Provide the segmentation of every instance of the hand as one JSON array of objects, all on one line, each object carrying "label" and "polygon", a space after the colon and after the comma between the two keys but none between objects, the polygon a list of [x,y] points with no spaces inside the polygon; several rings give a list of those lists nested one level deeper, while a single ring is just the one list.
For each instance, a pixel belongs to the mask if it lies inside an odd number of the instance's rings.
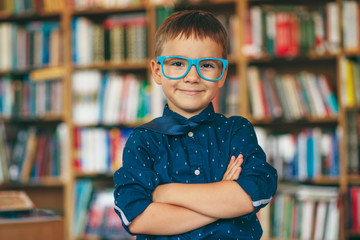
[{"label": "hand", "polygon": [[236,159],[235,156],[233,156],[231,158],[229,164],[225,173],[224,174],[222,181],[229,180],[237,180],[242,170],[241,165],[243,162],[243,156],[244,155],[240,154],[239,155]]}]

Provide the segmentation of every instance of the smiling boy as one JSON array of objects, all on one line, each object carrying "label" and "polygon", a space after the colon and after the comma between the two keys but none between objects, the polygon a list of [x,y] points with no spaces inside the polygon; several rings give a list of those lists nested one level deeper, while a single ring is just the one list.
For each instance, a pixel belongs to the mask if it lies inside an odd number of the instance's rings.
[{"label": "smiling boy", "polygon": [[167,100],[163,116],[135,129],[129,138],[124,149],[123,166],[114,174],[115,192],[115,210],[122,219],[124,227],[132,234],[137,234],[137,239],[260,239],[262,232],[260,224],[255,213],[269,203],[277,188],[277,171],[267,163],[265,154],[258,144],[253,127],[247,119],[237,116],[227,118],[221,114],[215,113],[211,101],[224,84],[228,70],[227,53],[227,38],[225,29],[212,13],[196,10],[177,12],[165,20],[156,33],[155,59],[151,61],[152,74],[156,83],[161,85]]}]

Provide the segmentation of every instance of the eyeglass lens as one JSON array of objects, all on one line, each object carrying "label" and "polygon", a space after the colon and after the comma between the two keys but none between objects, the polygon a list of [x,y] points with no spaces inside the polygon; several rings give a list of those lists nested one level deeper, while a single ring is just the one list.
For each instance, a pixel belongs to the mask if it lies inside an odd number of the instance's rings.
[{"label": "eyeglass lens", "polygon": [[[166,58],[163,63],[163,70],[166,77],[175,78],[180,78],[184,76],[188,70],[189,66],[190,67],[188,62],[186,59],[178,58]],[[201,77],[213,80],[213,79],[217,79],[221,77],[223,70],[223,65],[221,61],[213,59],[208,59],[210,60],[203,60],[199,62],[198,68],[197,68]]]}]

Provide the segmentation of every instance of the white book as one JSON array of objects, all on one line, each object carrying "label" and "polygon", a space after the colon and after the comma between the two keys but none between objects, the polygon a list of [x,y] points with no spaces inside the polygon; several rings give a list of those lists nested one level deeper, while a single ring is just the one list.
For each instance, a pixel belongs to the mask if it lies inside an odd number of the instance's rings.
[{"label": "white book", "polygon": [[253,6],[255,7],[251,7],[250,12],[251,21],[252,25],[252,37],[253,41],[252,48],[252,54],[255,58],[260,56],[262,52],[263,42],[262,34],[263,29],[262,22],[262,11],[260,7],[258,6]]},{"label": "white book", "polygon": [[76,44],[77,60],[77,64],[81,66],[88,65],[92,63],[93,50],[92,45],[93,38],[92,33],[92,29],[90,20],[84,17],[79,17],[76,23],[76,37],[77,39]]},{"label": "white book", "polygon": [[263,119],[265,116],[265,110],[262,101],[261,91],[260,80],[261,82],[260,75],[260,70],[256,67],[249,67],[248,70],[248,90],[250,94],[249,94],[251,99],[250,100],[251,108],[253,117],[256,119]]},{"label": "white book", "polygon": [[123,76],[117,73],[112,72],[108,76],[108,82],[105,89],[104,100],[104,114],[103,123],[111,125],[119,123],[119,119],[121,102],[122,102],[121,95],[123,87]]},{"label": "white book", "polygon": [[99,173],[107,173],[108,171],[108,165],[107,161],[108,147],[106,143],[107,134],[105,129],[100,128],[97,128],[93,129],[94,133],[93,137],[95,138],[93,140],[95,152],[94,155],[94,172]]},{"label": "white book", "polygon": [[359,39],[358,38],[359,25],[358,20],[358,2],[356,1],[343,1],[342,14],[343,20],[342,18],[343,26],[343,43],[345,51],[354,51],[358,50]]},{"label": "white book", "polygon": [[128,91],[128,95],[126,101],[127,105],[126,110],[125,116],[126,114],[126,118],[125,122],[130,123],[135,123],[137,120],[137,116],[139,105],[139,98],[140,84],[138,79],[133,75],[128,75],[129,79]]},{"label": "white book", "polygon": [[312,234],[314,218],[315,206],[315,202],[311,200],[304,200],[302,203],[302,210],[301,229],[301,235],[300,239],[309,240],[307,239],[312,239]]},{"label": "white book", "polygon": [[336,54],[339,52],[340,48],[340,33],[339,12],[339,7],[337,3],[338,2],[329,2],[327,3],[326,4],[326,28],[328,32],[327,33],[327,50],[332,54]]},{"label": "white book", "polygon": [[325,231],[325,235],[324,239],[329,240],[338,240],[339,238],[339,231],[340,219],[340,215],[339,210],[337,206],[337,200],[335,199],[331,199],[329,204],[328,211],[328,215],[326,223]]},{"label": "white book", "polygon": [[322,240],[324,236],[325,225],[326,221],[327,207],[328,203],[324,201],[320,201],[317,205],[316,212],[316,216],[314,228],[315,232],[314,233],[314,240]]}]

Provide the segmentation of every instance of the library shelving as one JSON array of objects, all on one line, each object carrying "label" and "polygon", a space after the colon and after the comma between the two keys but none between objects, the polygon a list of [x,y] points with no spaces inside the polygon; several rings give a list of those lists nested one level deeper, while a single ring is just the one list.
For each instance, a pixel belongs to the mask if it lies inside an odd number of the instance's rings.
[{"label": "library shelving", "polygon": [[[156,85],[152,82],[149,62],[154,56],[154,37],[157,26],[172,12],[183,9],[202,9],[212,11],[225,25],[229,34],[229,47],[228,58],[230,63],[227,83],[213,103],[218,111],[228,115],[241,115],[248,118],[256,128],[260,145],[265,149],[269,161],[277,168],[279,175],[279,190],[271,203],[259,214],[264,230],[263,239],[352,239],[360,236],[360,219],[353,209],[359,209],[360,189],[359,145],[360,139],[360,2],[356,0],[287,1],[281,0],[250,0],[170,1],[166,0],[110,1],[43,0],[39,1],[4,1],[0,6],[0,132],[5,133],[0,140],[0,159],[2,163],[1,190],[17,189],[26,191],[38,207],[53,209],[64,217],[64,235],[66,239],[112,238],[114,234],[124,234],[120,229],[113,229],[102,221],[94,221],[91,215],[101,214],[106,219],[115,219],[109,208],[111,204],[112,173],[121,165],[121,149],[132,128],[160,114],[164,102]],[[44,142],[46,129],[55,140],[62,139],[60,147],[51,149],[62,153],[58,175],[45,176],[39,181],[30,173],[17,181],[9,180],[5,170],[15,161],[12,154],[5,158],[4,147],[14,149],[16,144],[24,148],[24,135],[35,136],[35,142]],[[21,38],[29,38],[29,44],[23,44]],[[45,161],[50,162],[51,158],[47,156]]]}]

